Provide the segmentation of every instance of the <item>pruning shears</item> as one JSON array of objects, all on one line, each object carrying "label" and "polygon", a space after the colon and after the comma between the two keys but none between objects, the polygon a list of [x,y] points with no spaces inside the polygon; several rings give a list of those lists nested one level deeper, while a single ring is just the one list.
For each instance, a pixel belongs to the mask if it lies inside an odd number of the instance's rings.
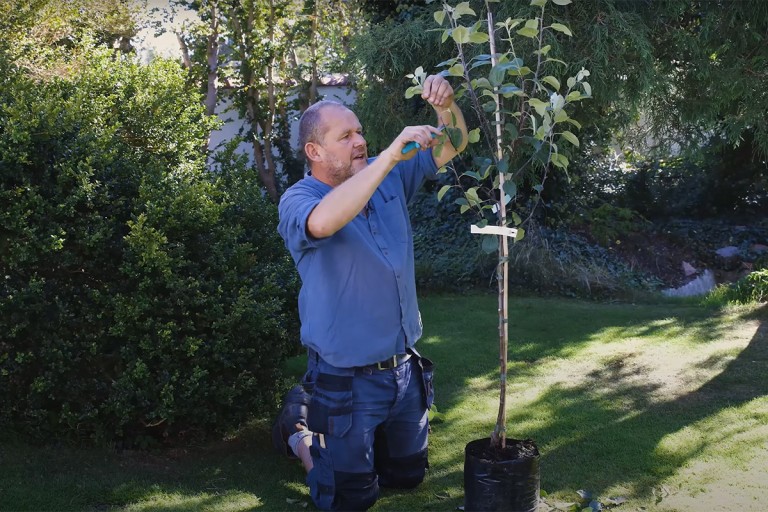
[{"label": "pruning shears", "polygon": [[[420,148],[420,144],[415,141],[410,141],[404,146],[401,152],[403,154],[405,154],[412,150]],[[439,132],[443,132],[445,125],[439,126]],[[438,135],[435,133],[431,133],[432,138],[434,138]]]}]

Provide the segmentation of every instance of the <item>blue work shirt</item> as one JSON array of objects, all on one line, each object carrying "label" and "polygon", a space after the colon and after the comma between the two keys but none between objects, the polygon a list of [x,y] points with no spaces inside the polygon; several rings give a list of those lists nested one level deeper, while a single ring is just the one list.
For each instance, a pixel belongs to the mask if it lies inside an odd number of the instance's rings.
[{"label": "blue work shirt", "polygon": [[302,343],[317,352],[322,359],[334,366],[344,368],[368,365],[403,353],[417,341],[423,332],[416,296],[412,230],[406,205],[414,196],[425,179],[436,175],[437,169],[431,150],[423,150],[410,160],[396,164],[374,193],[368,204],[368,217],[361,213],[332,236],[320,240],[309,235],[305,226],[311,212],[332,187],[308,175],[284,192],[279,204],[279,231],[296,264],[302,283],[299,298]]}]

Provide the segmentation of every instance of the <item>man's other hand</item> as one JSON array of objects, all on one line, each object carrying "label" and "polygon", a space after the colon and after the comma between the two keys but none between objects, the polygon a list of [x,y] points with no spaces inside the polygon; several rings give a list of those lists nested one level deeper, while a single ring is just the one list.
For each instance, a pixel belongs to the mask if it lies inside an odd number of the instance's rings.
[{"label": "man's other hand", "polygon": [[442,75],[430,75],[425,80],[423,84],[422,98],[435,108],[449,108],[453,102],[454,98],[454,90],[447,80]]}]

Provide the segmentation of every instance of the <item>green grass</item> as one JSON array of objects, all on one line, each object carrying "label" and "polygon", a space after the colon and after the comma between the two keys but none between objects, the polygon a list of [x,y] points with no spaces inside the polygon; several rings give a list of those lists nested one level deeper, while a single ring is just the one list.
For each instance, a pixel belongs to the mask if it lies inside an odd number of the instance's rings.
[{"label": "green grass", "polygon": [[[508,385],[508,436],[535,439],[541,452],[541,485],[550,506],[575,501],[577,489],[587,489],[603,498],[623,496],[629,500],[616,510],[707,511],[768,511],[768,373],[768,312],[765,307],[714,309],[683,303],[653,305],[603,304],[568,300],[513,298],[510,305],[510,370]],[[270,446],[268,422],[255,422],[226,440],[204,446],[149,453],[70,449],[65,447],[33,447],[7,434],[0,441],[0,510],[231,511],[312,509],[300,465],[276,455]],[[418,348],[436,362],[436,403],[445,420],[434,424],[430,444],[430,471],[423,485],[410,492],[385,491],[373,511],[454,510],[463,503],[463,449],[468,441],[489,436],[495,420],[498,398],[498,343],[495,296],[428,296],[421,301],[425,332]],[[289,366],[298,376],[302,366],[300,357]]]}]

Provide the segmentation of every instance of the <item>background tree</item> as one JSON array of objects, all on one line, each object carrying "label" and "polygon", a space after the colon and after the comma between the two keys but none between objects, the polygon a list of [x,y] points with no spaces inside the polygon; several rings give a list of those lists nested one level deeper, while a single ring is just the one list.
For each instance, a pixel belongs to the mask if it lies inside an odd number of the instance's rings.
[{"label": "background tree", "polygon": [[[201,25],[187,27],[188,33],[177,33],[190,68],[195,69],[201,89],[208,99],[209,110],[214,95],[220,101],[225,95],[231,98],[249,127],[243,138],[251,145],[254,164],[259,173],[261,183],[272,200],[276,202],[283,189],[301,176],[301,163],[294,158],[295,148],[290,147],[290,125],[295,116],[317,99],[317,87],[320,74],[343,70],[341,65],[348,51],[351,34],[361,26],[356,3],[345,0],[213,0],[204,2],[179,1],[174,3],[196,11],[202,20]],[[218,66],[214,66],[215,41],[225,50],[219,54]],[[215,90],[216,81],[226,84],[223,90]]]}]

